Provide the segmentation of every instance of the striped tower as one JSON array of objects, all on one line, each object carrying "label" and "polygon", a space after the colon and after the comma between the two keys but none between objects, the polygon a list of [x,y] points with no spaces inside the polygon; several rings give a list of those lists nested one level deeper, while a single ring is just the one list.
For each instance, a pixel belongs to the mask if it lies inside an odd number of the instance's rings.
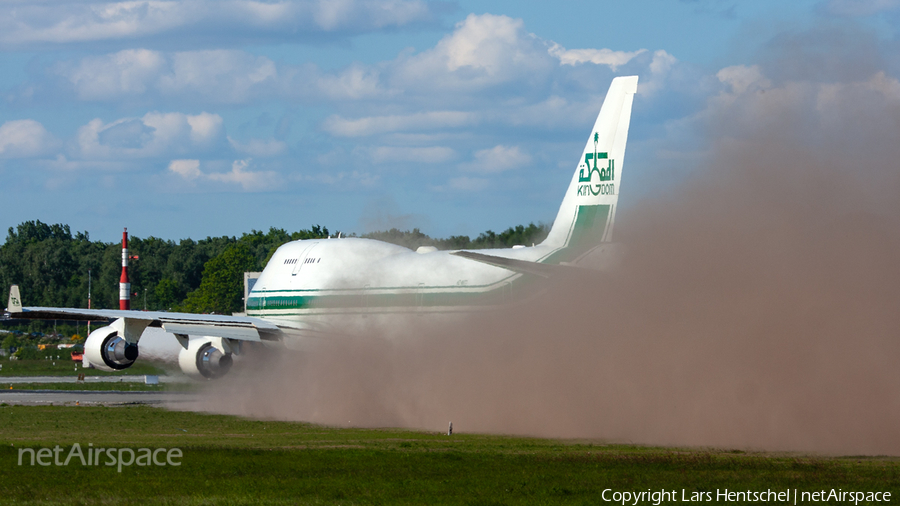
[{"label": "striped tower", "polygon": [[129,259],[127,242],[128,242],[127,228],[125,228],[123,232],[122,247],[122,270],[120,278],[119,291],[120,310],[130,310],[130,293],[131,285],[130,285],[127,272],[128,260]]}]

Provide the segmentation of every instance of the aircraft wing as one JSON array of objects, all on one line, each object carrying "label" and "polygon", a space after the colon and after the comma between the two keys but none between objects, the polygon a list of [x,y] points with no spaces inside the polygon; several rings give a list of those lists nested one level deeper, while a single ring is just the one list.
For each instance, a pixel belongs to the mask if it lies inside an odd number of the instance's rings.
[{"label": "aircraft wing", "polygon": [[575,275],[579,276],[590,275],[596,275],[597,271],[566,264],[553,265],[515,259],[466,251],[457,251],[449,254],[461,257],[495,266],[504,268],[516,272],[535,275],[547,278],[563,275]]},{"label": "aircraft wing", "polygon": [[199,314],[153,311],[93,309],[35,307],[22,307],[18,285],[12,285],[7,309],[11,318],[32,319],[52,319],[90,321],[116,319],[137,320],[151,327],[161,327],[167,332],[174,334],[210,335],[237,340],[255,341],[276,339],[280,337],[281,331],[276,325],[268,321],[252,317],[208,314]]}]

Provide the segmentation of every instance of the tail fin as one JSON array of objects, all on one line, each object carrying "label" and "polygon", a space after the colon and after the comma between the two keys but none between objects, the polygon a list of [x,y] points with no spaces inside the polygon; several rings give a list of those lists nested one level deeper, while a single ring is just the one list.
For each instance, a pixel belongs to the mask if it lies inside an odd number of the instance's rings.
[{"label": "tail fin", "polygon": [[547,238],[542,244],[552,247],[558,251],[543,261],[553,263],[574,259],[599,242],[610,241],[621,180],[627,136],[630,122],[633,96],[637,88],[638,76],[616,77],[612,82],[556,218]]},{"label": "tail fin", "polygon": [[10,291],[7,307],[7,311],[11,313],[18,313],[22,311],[22,307],[21,298],[18,285],[12,285]]}]

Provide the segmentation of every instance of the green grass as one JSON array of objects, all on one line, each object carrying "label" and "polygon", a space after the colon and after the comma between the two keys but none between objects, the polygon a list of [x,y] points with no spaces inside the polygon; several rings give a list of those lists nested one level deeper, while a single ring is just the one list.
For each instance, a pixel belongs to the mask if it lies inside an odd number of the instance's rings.
[{"label": "green grass", "polygon": [[[706,490],[827,489],[892,491],[894,502],[900,495],[900,462],[887,458],[829,458],[792,455],[773,455],[698,449],[656,448],[498,436],[459,434],[452,435],[399,430],[336,429],[299,423],[248,420],[235,417],[170,411],[148,407],[40,407],[0,406],[0,502],[7,504],[413,504],[600,504],[602,490]],[[18,449],[62,446],[67,450],[74,443],[92,447],[179,448],[184,452],[181,467],[125,467],[120,475],[113,467],[87,467],[75,462],[66,467],[17,465]]]},{"label": "green grass", "polygon": [[0,372],[0,378],[7,376],[74,376],[82,372],[89,376],[153,375],[167,375],[166,370],[145,362],[139,361],[129,368],[122,371],[108,372],[95,369],[83,369],[79,362],[77,372],[75,368],[76,362],[72,361],[68,353],[64,357],[61,353],[61,360],[56,361],[46,360],[10,360],[6,357],[0,358],[1,367]]}]

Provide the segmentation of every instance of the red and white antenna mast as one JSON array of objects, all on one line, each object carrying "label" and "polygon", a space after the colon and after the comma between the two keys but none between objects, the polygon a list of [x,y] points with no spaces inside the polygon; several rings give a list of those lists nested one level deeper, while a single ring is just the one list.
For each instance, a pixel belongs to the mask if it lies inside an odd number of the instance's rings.
[{"label": "red and white antenna mast", "polygon": [[129,256],[127,243],[128,241],[127,228],[125,228],[123,232],[122,247],[122,269],[119,286],[119,294],[120,310],[130,310],[130,292],[131,286],[128,278],[127,269]]}]

